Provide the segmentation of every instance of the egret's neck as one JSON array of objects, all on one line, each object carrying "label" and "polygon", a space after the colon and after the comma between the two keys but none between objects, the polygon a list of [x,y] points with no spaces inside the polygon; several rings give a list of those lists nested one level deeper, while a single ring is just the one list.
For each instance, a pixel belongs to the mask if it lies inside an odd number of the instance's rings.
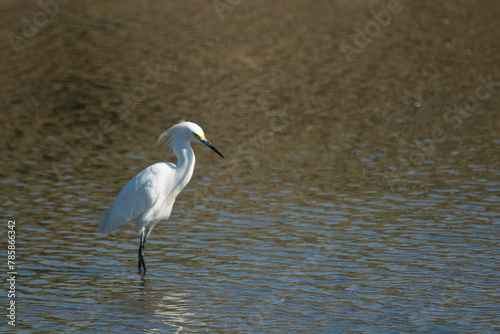
[{"label": "egret's neck", "polygon": [[174,153],[176,154],[178,160],[177,163],[178,182],[178,186],[181,189],[185,187],[190,180],[192,176],[194,170],[195,160],[195,156],[193,150],[188,142],[180,145],[173,145],[174,149]]}]

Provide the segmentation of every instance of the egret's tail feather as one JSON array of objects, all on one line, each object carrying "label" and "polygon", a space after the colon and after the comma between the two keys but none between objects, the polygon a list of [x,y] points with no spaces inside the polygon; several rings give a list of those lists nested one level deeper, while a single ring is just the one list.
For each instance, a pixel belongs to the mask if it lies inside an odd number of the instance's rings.
[{"label": "egret's tail feather", "polygon": [[100,232],[106,234],[110,233],[112,234],[116,232],[123,226],[128,225],[133,225],[135,220],[130,220],[122,218],[116,216],[116,212],[112,214],[112,206],[106,211],[99,215],[99,224],[100,222],[99,228]]},{"label": "egret's tail feather", "polygon": [[109,231],[109,224],[107,224],[109,212],[110,211],[109,209],[99,215],[99,223],[100,221],[99,229],[101,233],[107,234]]}]

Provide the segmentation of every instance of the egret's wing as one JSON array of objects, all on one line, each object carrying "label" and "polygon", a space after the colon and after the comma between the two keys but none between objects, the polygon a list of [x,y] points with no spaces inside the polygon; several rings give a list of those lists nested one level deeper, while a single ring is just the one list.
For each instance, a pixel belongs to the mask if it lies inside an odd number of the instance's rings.
[{"label": "egret's wing", "polygon": [[171,182],[169,182],[174,172],[173,165],[166,163],[156,163],[143,170],[132,179],[120,192],[111,206],[101,217],[101,221],[100,230],[105,233],[112,231],[128,223],[141,223],[141,220],[146,220],[155,217],[156,212],[163,204],[158,202],[164,200]]}]

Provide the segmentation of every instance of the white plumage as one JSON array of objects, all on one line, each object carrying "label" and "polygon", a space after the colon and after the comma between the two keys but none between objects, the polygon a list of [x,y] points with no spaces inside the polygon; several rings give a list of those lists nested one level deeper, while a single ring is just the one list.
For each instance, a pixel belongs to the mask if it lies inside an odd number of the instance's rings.
[{"label": "white plumage", "polygon": [[169,217],[176,197],[192,178],[195,162],[195,155],[190,145],[191,141],[198,141],[209,147],[224,158],[220,152],[205,138],[203,130],[196,123],[181,121],[160,135],[159,141],[167,140],[166,144],[177,156],[177,165],[165,162],[158,162],[148,167],[135,176],[120,192],[109,209],[100,216],[100,231],[105,233],[112,232],[125,225],[135,225],[140,229],[141,237],[138,255],[139,263],[138,262],[139,271],[145,273],[146,269],[143,253],[145,243],[155,225]]}]

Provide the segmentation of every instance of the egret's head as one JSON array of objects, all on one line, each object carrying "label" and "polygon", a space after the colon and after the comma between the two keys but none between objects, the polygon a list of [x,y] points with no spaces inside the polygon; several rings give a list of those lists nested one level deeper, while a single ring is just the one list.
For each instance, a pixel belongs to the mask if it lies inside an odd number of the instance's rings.
[{"label": "egret's head", "polygon": [[182,124],[186,126],[188,131],[187,134],[190,141],[197,141],[204,140],[205,138],[204,132],[202,128],[198,125],[196,123],[184,121]]},{"label": "egret's head", "polygon": [[176,140],[182,140],[190,142],[192,141],[196,141],[201,143],[212,149],[215,152],[223,158],[225,157],[205,138],[203,129],[198,125],[192,122],[182,121],[177,124],[173,126],[162,134],[160,136],[158,140],[162,141],[166,138],[168,138],[166,145],[172,149],[173,142]]}]

